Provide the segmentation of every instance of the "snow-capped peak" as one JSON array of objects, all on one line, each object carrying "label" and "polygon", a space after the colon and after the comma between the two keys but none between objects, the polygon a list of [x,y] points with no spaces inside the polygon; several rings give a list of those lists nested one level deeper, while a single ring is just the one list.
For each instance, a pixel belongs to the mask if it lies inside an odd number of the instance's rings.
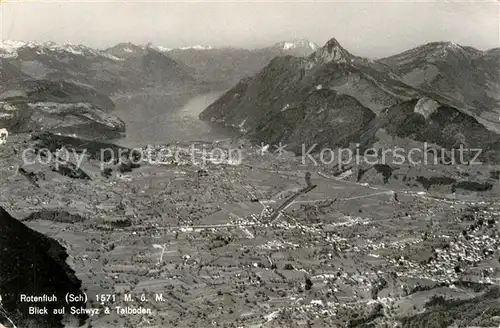
[{"label": "snow-capped peak", "polygon": [[181,47],[177,49],[184,50],[192,49],[195,50],[210,50],[214,48],[210,46],[197,45],[193,45],[195,46],[191,46]]},{"label": "snow-capped peak", "polygon": [[455,49],[461,49],[462,47],[458,44],[454,42],[450,41],[451,42],[447,42],[446,45],[448,48]]},{"label": "snow-capped peak", "polygon": [[451,54],[455,56],[467,56],[467,51],[460,45],[454,42],[448,41],[446,42],[439,42],[431,43],[427,46],[431,46],[432,51],[429,54],[430,57],[434,56],[441,57],[441,58],[446,57]]},{"label": "snow-capped peak", "polygon": [[28,42],[12,40],[3,40],[1,41],[0,42],[0,57],[6,58],[13,57],[17,57],[17,52],[20,48],[24,47],[28,47],[32,48],[37,46],[41,44],[40,43],[34,42]]},{"label": "snow-capped peak", "polygon": [[285,41],[281,42],[277,44],[279,48],[280,47],[285,51],[293,49],[302,48],[309,48],[313,51],[317,49],[318,47],[315,43],[311,42],[306,39],[297,39],[299,40]]},{"label": "snow-capped peak", "polygon": [[59,44],[50,41],[48,42],[39,42],[31,41],[27,42],[23,41],[7,40],[2,40],[0,43],[0,57],[7,58],[14,58],[18,56],[19,49],[24,48],[36,49],[42,55],[44,51],[63,52],[71,53],[77,55],[101,55],[101,51],[96,50],[83,45],[76,45],[71,43]]},{"label": "snow-capped peak", "polygon": [[155,46],[157,45],[153,46],[152,47],[152,48],[158,51],[163,52],[167,52],[172,50],[173,49],[161,46]]}]

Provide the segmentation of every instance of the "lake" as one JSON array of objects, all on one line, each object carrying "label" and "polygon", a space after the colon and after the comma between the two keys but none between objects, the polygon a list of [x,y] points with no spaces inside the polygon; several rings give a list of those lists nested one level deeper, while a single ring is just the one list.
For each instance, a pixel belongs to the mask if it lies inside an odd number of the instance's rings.
[{"label": "lake", "polygon": [[126,137],[113,142],[130,148],[158,144],[166,144],[177,141],[187,142],[192,141],[212,141],[230,138],[240,135],[239,131],[213,123],[199,120],[198,115],[224,92],[211,92],[195,96],[188,100],[170,95],[140,95],[123,97],[115,101],[117,109],[113,113],[122,119],[126,125]]}]

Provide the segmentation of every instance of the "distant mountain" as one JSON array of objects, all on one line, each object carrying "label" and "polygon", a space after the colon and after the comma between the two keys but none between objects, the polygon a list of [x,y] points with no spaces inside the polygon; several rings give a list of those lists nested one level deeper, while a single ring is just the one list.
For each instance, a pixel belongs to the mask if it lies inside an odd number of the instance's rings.
[{"label": "distant mountain", "polygon": [[[297,151],[302,143],[332,146],[346,146],[352,142],[372,143],[376,141],[374,130],[386,128],[397,136],[410,117],[417,116],[424,120],[415,127],[428,132],[439,126],[443,133],[434,137],[428,136],[423,132],[417,135],[409,133],[404,136],[422,141],[433,140],[444,147],[455,143],[456,134],[462,133],[466,144],[475,145],[482,139],[488,148],[497,145],[498,135],[487,130],[481,123],[482,112],[495,112],[494,103],[482,102],[480,107],[468,108],[449,92],[427,88],[415,82],[411,84],[403,78],[406,66],[413,67],[419,62],[426,65],[429,56],[441,55],[441,52],[431,53],[427,50],[411,52],[389,59],[375,61],[352,55],[333,38],[307,57],[276,57],[266,67],[253,77],[244,79],[201,113],[200,118],[238,127],[256,140],[273,143],[284,142]],[[488,56],[471,48],[460,48],[457,55],[443,48],[443,52],[448,58],[438,63],[445,74],[461,76],[459,72],[446,66],[456,65],[461,68],[462,61],[494,61],[494,52]],[[461,87],[479,94],[488,74],[494,75],[494,71],[483,65],[484,73],[478,73]],[[427,104],[428,100],[434,102],[431,118],[421,111],[422,102]],[[459,89],[460,85],[451,83],[450,90]],[[444,112],[451,116],[447,119],[442,119]],[[469,122],[474,128],[466,132]],[[392,116],[401,118],[393,121]],[[400,112],[404,106],[405,112]]]},{"label": "distant mountain", "polygon": [[[7,312],[11,320],[15,322],[18,327],[28,327],[51,328],[64,327],[61,323],[62,315],[53,315],[53,309],[64,307],[69,316],[69,306],[86,307],[84,302],[72,303],[68,304],[64,301],[67,293],[71,293],[77,295],[81,293],[81,282],[65,261],[68,256],[64,247],[55,240],[33,230],[23,224],[0,207],[0,267],[0,294],[2,298],[2,306]],[[56,295],[57,301],[51,302],[45,301],[33,303],[20,301],[21,293],[30,296]],[[48,315],[33,315],[28,313],[28,307],[34,304],[40,307],[46,306],[48,310]],[[0,314],[0,323],[10,327],[9,322]],[[79,319],[86,319],[82,315]]]},{"label": "distant mountain", "polygon": [[5,86],[7,83],[24,80],[25,79],[29,79],[30,77],[24,73],[18,68],[1,58],[0,59],[0,81],[1,85]]},{"label": "distant mountain", "polygon": [[299,57],[306,56],[310,54],[319,48],[318,45],[306,39],[296,39],[298,40],[284,41],[275,44],[271,46],[260,49],[256,49],[255,52],[259,53],[260,52],[273,52],[280,55],[291,55]]},{"label": "distant mountain", "polygon": [[147,81],[143,82],[147,85],[154,87],[154,85],[161,85],[165,87],[170,86],[175,83],[180,84],[197,82],[191,74],[195,71],[186,65],[176,62],[164,53],[149,45],[143,46],[137,46],[130,43],[122,43],[106,50],[106,52],[112,55],[123,59],[123,67],[127,68],[132,72],[141,72]]},{"label": "distant mountain", "polygon": [[133,44],[129,42],[124,43],[120,43],[114,46],[104,50],[104,52],[114,57],[124,60],[124,59],[141,57],[147,53],[147,47]]},{"label": "distant mountain", "polygon": [[463,46],[450,42],[433,42],[378,61],[383,64],[387,65],[399,80],[410,86],[439,95],[446,100],[449,104],[479,116],[482,120],[488,120],[498,124],[500,112],[500,62],[499,50],[495,49],[485,52],[469,47]]},{"label": "distant mountain", "polygon": [[24,74],[36,79],[61,80],[93,87],[104,93],[111,95],[155,89],[185,90],[208,84],[223,88],[231,86],[238,82],[241,78],[255,74],[277,56],[286,55],[302,56],[307,55],[317,49],[317,45],[306,39],[281,42],[265,48],[253,50],[230,48],[217,49],[210,46],[198,45],[174,49],[150,44],[144,45],[137,45],[130,43],[120,43],[110,48],[103,50],[94,49],[83,45],[64,44],[60,45],[52,42],[35,42],[1,41],[0,46],[0,57],[7,63],[17,68]]},{"label": "distant mountain", "polygon": [[21,52],[30,48],[38,54],[54,53],[58,53],[62,55],[69,53],[76,55],[93,56],[107,56],[105,52],[82,45],[66,44],[59,44],[52,42],[39,42],[31,41],[27,42],[21,41],[3,40],[0,44],[0,57],[5,58],[15,58],[22,56]]},{"label": "distant mountain", "polygon": [[111,93],[124,87],[117,75],[121,69],[120,58],[115,57],[103,52],[83,46],[65,45],[58,45],[51,42],[47,43],[25,42],[3,41],[0,45],[0,57],[3,57],[3,63],[7,63],[16,67],[25,74],[35,79],[62,80],[95,87],[104,92]]},{"label": "distant mountain", "polygon": [[197,45],[193,45],[195,46],[188,46],[177,48],[175,49],[183,50],[187,50],[191,49],[196,50],[211,50],[215,48],[211,46]]},{"label": "distant mountain", "polygon": [[[176,62],[163,53],[146,46],[138,46],[128,43],[121,44],[106,50],[97,50],[81,45],[58,45],[54,43],[19,42],[3,41],[0,45],[0,56],[8,63],[19,69],[23,73],[35,79],[62,80],[93,87],[109,95],[119,93],[134,92],[145,89],[176,87],[189,83],[193,83],[194,79],[190,74],[189,69],[183,65]],[[155,74],[151,74],[153,70]]]},{"label": "distant mountain", "polygon": [[173,59],[195,69],[195,73],[198,79],[213,83],[218,83],[226,87],[232,86],[245,77],[251,76],[257,73],[271,61],[274,57],[286,55],[304,56],[309,54],[317,49],[317,45],[305,39],[300,40],[284,41],[268,47],[252,50],[237,48],[217,48],[197,46],[168,50],[167,53]]}]

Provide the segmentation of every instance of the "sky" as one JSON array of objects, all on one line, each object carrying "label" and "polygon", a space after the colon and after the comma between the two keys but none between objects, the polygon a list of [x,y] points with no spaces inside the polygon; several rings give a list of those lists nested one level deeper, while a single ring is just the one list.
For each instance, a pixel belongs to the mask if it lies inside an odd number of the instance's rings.
[{"label": "sky", "polygon": [[401,2],[382,1],[376,2],[324,2],[259,1],[203,2],[147,1],[44,1],[0,0],[2,40],[44,41],[83,44],[99,48],[106,48],[120,42],[130,42],[141,45],[150,42],[156,45],[173,48],[200,44],[218,47],[233,47],[252,48],[268,46],[280,41],[301,38],[306,38],[321,45],[334,36],[352,54],[374,58],[391,55],[428,42],[437,41],[450,41],[484,50],[500,46],[499,27],[499,4],[491,1],[471,2]]}]

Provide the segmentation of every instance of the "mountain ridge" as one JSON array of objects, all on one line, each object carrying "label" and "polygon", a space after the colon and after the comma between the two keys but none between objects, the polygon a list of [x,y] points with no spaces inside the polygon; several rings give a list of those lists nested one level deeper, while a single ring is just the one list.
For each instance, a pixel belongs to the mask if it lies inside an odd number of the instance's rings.
[{"label": "mountain ridge", "polygon": [[[50,42],[43,43],[35,42],[25,42],[3,41],[0,45],[0,58],[11,65],[15,66],[25,74],[35,79],[62,80],[95,88],[109,95],[120,94],[145,89],[156,89],[168,87],[186,86],[187,89],[195,82],[191,75],[191,69],[175,61],[163,53],[146,46],[137,46],[131,43],[121,43],[109,49],[100,50],[82,45],[74,45],[70,44],[60,45]],[[151,65],[155,66],[154,70],[150,69]],[[155,73],[151,76],[151,71]]]},{"label": "mountain ridge", "polygon": [[[350,101],[352,108],[366,108],[375,115],[370,119],[375,120],[389,108],[396,108],[409,101],[417,102],[422,99],[430,99],[438,103],[438,108],[454,108],[465,115],[461,120],[475,119],[483,128],[475,129],[477,136],[467,135],[474,140],[480,136],[491,142],[488,147],[497,144],[495,138],[490,136],[488,130],[499,131],[484,124],[485,119],[492,113],[500,114],[500,110],[494,101],[488,102],[484,101],[471,108],[472,101],[452,96],[461,89],[458,83],[453,84],[450,90],[444,87],[455,77],[466,79],[471,83],[467,95],[481,95],[482,83],[488,80],[494,70],[483,62],[484,53],[470,47],[464,47],[449,43],[432,43],[415,48],[389,58],[376,61],[353,55],[343,48],[336,39],[332,38],[323,46],[308,56],[299,58],[288,56],[275,58],[262,70],[253,77],[243,80],[200,114],[200,118],[238,127],[246,131],[248,135],[265,142],[275,143],[280,142],[291,143],[292,147],[298,143],[298,136],[308,129],[317,129],[321,131],[328,129],[339,130],[331,119],[345,120],[342,113],[349,110],[346,105],[324,102],[319,98],[311,103],[306,102],[314,93],[327,94],[334,99],[341,95],[356,99],[356,105]],[[350,131],[358,131],[360,123],[363,129],[368,129],[371,123],[363,119],[351,122],[350,128],[340,135],[332,134],[328,137],[319,134],[305,138],[306,142],[317,141],[324,144],[327,140],[333,147],[359,141],[359,133],[350,134]],[[416,64],[429,65],[435,63],[443,77],[431,86],[426,86],[421,83],[410,83],[404,77],[408,70],[417,69]],[[324,121],[315,123],[309,111],[337,113],[326,121],[318,115],[318,121]],[[449,146],[449,141],[455,137],[447,134],[437,139],[444,146]],[[484,69],[471,72],[464,62],[474,62]],[[452,121],[442,121],[442,128],[447,129],[457,125]],[[280,125],[280,119],[284,122],[292,121],[293,125]],[[425,131],[427,124],[433,125],[433,121],[426,121],[422,127]],[[371,116],[362,115],[360,110],[358,118]],[[411,110],[418,112],[417,105]],[[303,108],[306,103],[311,108]],[[269,119],[272,123],[264,124]]]}]

